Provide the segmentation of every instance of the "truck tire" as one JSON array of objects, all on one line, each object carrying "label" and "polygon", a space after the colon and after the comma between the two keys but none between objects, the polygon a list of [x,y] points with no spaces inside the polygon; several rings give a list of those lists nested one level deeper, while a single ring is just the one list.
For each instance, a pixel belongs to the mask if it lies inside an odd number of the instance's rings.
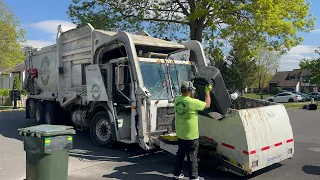
[{"label": "truck tire", "polygon": [[99,147],[105,147],[109,148],[113,145],[114,141],[112,137],[113,130],[112,125],[109,118],[109,114],[106,112],[97,112],[99,113],[95,114],[91,122],[90,128],[90,132],[92,140],[94,144],[95,145]]},{"label": "truck tire", "polygon": [[26,105],[26,118],[29,119],[34,119],[35,117],[35,100],[32,99],[28,99]]},{"label": "truck tire", "polygon": [[37,123],[38,124],[42,124],[44,119],[43,116],[43,104],[40,102],[36,102],[35,105],[35,119]]},{"label": "truck tire", "polygon": [[44,114],[44,123],[46,124],[50,124],[54,125],[57,124],[57,109],[54,103],[50,102],[46,104]]}]

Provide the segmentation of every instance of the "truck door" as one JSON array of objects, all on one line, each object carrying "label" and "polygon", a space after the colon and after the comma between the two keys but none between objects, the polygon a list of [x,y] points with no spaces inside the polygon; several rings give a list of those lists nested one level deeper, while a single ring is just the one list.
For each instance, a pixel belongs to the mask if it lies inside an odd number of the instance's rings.
[{"label": "truck door", "polygon": [[132,137],[135,137],[131,134],[134,130],[134,113],[132,113],[135,105],[133,100],[134,98],[134,89],[132,81],[132,76],[130,68],[127,63],[120,64],[118,63],[113,63],[112,66],[113,71],[112,82],[113,101],[116,109],[117,114],[118,128],[118,135],[119,141],[133,141]]}]

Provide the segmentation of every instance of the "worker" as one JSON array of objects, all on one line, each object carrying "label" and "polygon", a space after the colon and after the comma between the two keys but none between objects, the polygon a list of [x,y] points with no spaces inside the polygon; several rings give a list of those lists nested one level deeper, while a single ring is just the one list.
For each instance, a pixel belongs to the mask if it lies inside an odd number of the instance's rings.
[{"label": "worker", "polygon": [[182,95],[177,97],[176,98],[174,103],[175,117],[176,134],[178,139],[178,151],[176,157],[176,163],[174,171],[174,179],[182,179],[184,176],[182,172],[185,156],[187,156],[187,163],[189,170],[189,179],[199,180],[203,180],[204,178],[198,176],[198,167],[197,158],[199,143],[198,118],[198,111],[202,111],[206,108],[209,108],[211,103],[210,92],[212,89],[212,85],[208,84],[205,89],[206,96],[205,97],[205,102],[193,98],[193,94],[195,90],[192,82],[188,81],[184,81],[181,85],[180,90]]}]

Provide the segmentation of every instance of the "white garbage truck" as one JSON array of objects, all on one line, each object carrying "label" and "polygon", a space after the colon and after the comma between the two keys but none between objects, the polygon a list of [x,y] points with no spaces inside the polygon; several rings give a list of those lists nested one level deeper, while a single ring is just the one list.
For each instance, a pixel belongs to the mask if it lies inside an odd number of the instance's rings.
[{"label": "white garbage truck", "polygon": [[[111,147],[114,142],[137,143],[145,150],[151,150],[158,146],[174,154],[177,149],[174,122],[174,98],[180,94],[179,85],[184,81],[189,81],[201,76],[206,78],[214,71],[220,73],[208,66],[202,46],[198,41],[191,41],[179,43],[154,38],[144,31],[133,34],[122,32],[113,32],[94,29],[89,23],[67,31],[59,25],[56,40],[56,44],[29,52],[25,62],[27,74],[25,87],[28,93],[26,108],[26,118],[35,119],[38,124],[63,124],[70,123],[79,130],[89,130],[94,144],[103,147]],[[225,96],[217,97],[223,91],[224,85],[222,81],[222,85],[219,93],[219,85],[214,87],[216,95],[212,94],[214,106],[220,107],[221,97],[225,98],[225,104],[219,108],[215,108],[199,113],[199,122],[200,142],[199,157],[203,156],[212,158],[212,164],[217,164],[219,168],[241,175],[247,175],[253,172],[292,157],[294,153],[293,133],[288,115],[283,105],[241,97],[232,99]],[[192,53],[197,57],[197,64],[188,61],[185,55]]]}]

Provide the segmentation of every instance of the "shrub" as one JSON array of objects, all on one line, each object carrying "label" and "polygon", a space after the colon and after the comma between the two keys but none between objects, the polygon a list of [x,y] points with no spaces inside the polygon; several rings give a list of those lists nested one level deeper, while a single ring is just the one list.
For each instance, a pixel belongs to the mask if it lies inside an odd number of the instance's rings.
[{"label": "shrub", "polygon": [[14,79],[13,85],[13,89],[21,90],[19,89],[21,89],[20,84],[20,82],[19,75],[16,75]]},{"label": "shrub", "polygon": [[10,90],[8,89],[0,89],[0,96],[9,96]]},{"label": "shrub", "polygon": [[281,92],[281,88],[277,87],[273,87],[272,89],[271,87],[271,93],[273,94],[277,94]]}]

